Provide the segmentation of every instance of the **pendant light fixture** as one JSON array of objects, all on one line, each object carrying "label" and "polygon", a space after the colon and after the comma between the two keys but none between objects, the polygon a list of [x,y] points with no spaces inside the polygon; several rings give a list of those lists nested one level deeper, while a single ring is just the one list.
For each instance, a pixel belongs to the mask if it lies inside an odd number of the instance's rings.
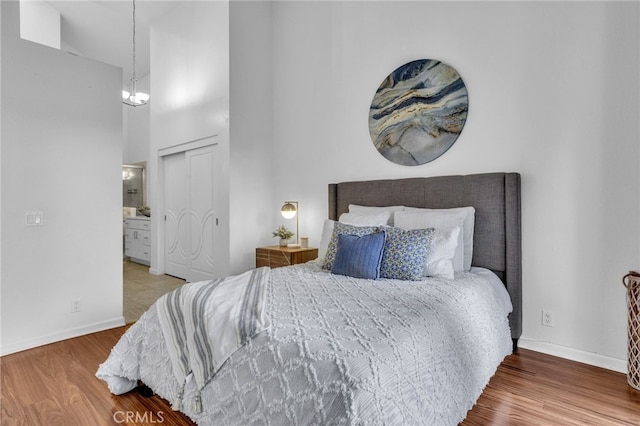
[{"label": "pendant light fixture", "polygon": [[132,84],[131,88],[132,92],[131,93],[125,90],[122,91],[123,103],[135,107],[145,105],[148,101],[150,97],[147,93],[137,92],[136,83],[137,85],[136,70],[136,4],[135,0],[133,0],[133,43],[132,47],[133,57],[133,68],[131,80]]}]

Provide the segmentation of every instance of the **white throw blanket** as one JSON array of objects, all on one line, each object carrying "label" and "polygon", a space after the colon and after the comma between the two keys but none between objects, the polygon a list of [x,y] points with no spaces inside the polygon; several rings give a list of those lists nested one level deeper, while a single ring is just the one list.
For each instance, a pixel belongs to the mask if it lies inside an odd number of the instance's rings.
[{"label": "white throw blanket", "polygon": [[[158,317],[166,344],[174,375],[183,388],[188,376],[192,373],[198,390],[202,389],[212,378],[224,362],[253,336],[269,326],[269,321],[263,313],[264,302],[270,269],[264,267],[226,278],[194,283],[183,286],[161,297],[156,304]],[[172,407],[178,411],[181,407],[183,391],[182,389]],[[199,393],[195,401],[195,412],[201,412],[202,407]]]}]

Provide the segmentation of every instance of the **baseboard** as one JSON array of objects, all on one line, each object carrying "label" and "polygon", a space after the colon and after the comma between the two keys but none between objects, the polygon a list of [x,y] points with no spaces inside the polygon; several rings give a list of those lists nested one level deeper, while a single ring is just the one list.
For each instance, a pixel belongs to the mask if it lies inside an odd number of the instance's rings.
[{"label": "baseboard", "polygon": [[126,325],[125,324],[125,318],[122,316],[113,319],[74,328],[68,329],[33,339],[29,339],[2,346],[0,350],[0,356],[8,355],[14,353],[76,337]]},{"label": "baseboard", "polygon": [[595,353],[587,352],[550,343],[546,342],[541,342],[524,338],[520,338],[518,344],[519,347],[555,356],[590,365],[607,369],[626,374],[627,372],[627,360],[619,359]]}]

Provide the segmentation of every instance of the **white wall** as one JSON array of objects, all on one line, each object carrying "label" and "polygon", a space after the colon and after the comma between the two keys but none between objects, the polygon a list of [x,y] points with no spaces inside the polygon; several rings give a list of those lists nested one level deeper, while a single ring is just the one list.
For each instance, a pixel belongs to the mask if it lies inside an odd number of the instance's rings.
[{"label": "white wall", "polygon": [[229,257],[228,165],[229,157],[228,119],[229,115],[229,6],[227,1],[212,2],[188,1],[182,2],[169,13],[152,24],[150,37],[151,59],[150,142],[148,173],[150,190],[148,199],[151,209],[152,242],[151,271],[155,273],[163,273],[163,253],[157,249],[162,246],[161,214],[152,214],[160,211],[162,187],[158,170],[160,162],[159,151],[216,135],[215,140],[219,142],[215,154],[221,156],[223,166],[215,185],[223,191],[215,201],[220,210],[215,213],[220,225],[216,229],[214,253],[219,274],[228,273]]},{"label": "white wall", "polygon": [[[2,57],[1,220],[1,274],[2,354],[8,353],[124,324],[122,313],[121,201],[122,115],[120,99],[121,69],[19,39],[18,2],[2,2]],[[44,226],[25,227],[25,211],[43,211]],[[81,312],[71,314],[71,301],[77,298],[81,300]]]},{"label": "white wall", "polygon": [[60,13],[53,7],[46,2],[38,1],[20,1],[20,37],[24,39],[58,49],[60,49],[61,43],[61,25],[60,27],[61,18]]},{"label": "white wall", "polygon": [[[145,162],[149,161],[150,141],[150,104],[134,107],[123,104],[123,164],[131,164]],[[148,75],[140,80],[137,85],[139,91],[150,94],[149,87],[150,76]]]},{"label": "white wall", "polygon": [[230,269],[233,274],[255,267],[255,247],[275,244],[270,232],[265,232],[265,226],[270,228],[276,211],[272,207],[274,196],[273,168],[277,160],[273,158],[273,70],[272,47],[272,6],[270,2],[232,2],[230,6],[230,147],[230,247]]},{"label": "white wall", "polygon": [[[274,175],[271,211],[276,211],[284,199],[299,199],[301,210],[301,234],[310,236],[312,246],[319,243],[321,222],[327,215],[326,184],[347,180],[513,171],[522,173],[524,322],[523,346],[624,371],[626,356],[626,320],[625,291],[619,279],[631,268],[638,268],[640,200],[639,151],[639,3],[635,2],[281,2],[273,4],[273,140],[271,161]],[[384,77],[398,66],[418,58],[440,59],[457,69],[468,87],[470,107],[466,125],[456,144],[440,158],[423,166],[403,167],[385,160],[374,148],[368,133],[368,110],[373,94]],[[232,83],[232,103],[250,100],[254,93],[242,93],[242,81]],[[542,308],[554,310],[557,324],[552,328],[540,326]],[[272,222],[246,232],[267,234],[283,220],[272,216]],[[243,63],[232,62],[237,68],[253,66],[253,57],[244,55]],[[233,116],[233,128],[253,125],[250,115],[237,124]],[[264,149],[258,138],[242,149]],[[263,27],[257,27],[251,36],[259,38]]]}]

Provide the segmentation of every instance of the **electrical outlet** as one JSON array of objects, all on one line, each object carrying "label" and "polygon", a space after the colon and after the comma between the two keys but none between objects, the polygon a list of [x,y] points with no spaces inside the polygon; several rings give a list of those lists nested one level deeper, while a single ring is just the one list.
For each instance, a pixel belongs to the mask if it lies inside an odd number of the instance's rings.
[{"label": "electrical outlet", "polygon": [[81,299],[79,298],[75,298],[77,299],[72,299],[71,304],[71,311],[72,313],[76,313],[81,311]]},{"label": "electrical outlet", "polygon": [[555,325],[555,317],[553,312],[549,310],[543,308],[542,313],[542,324],[543,326],[552,327]]}]

